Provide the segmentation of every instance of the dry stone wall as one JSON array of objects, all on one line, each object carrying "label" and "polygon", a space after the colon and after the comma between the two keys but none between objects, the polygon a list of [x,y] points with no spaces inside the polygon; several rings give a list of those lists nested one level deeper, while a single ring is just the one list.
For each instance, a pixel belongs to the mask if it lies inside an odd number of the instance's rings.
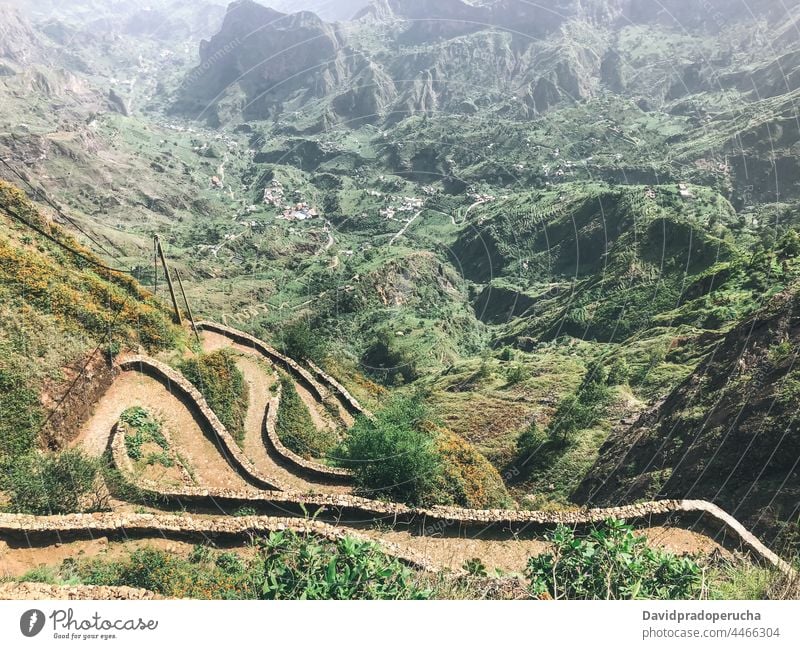
[{"label": "dry stone wall", "polygon": [[333,481],[337,483],[351,483],[353,479],[352,473],[344,468],[329,467],[302,457],[286,447],[281,441],[277,432],[277,419],[282,391],[281,384],[277,384],[277,394],[269,401],[264,422],[265,430],[265,440],[276,454],[281,458],[283,464],[287,466],[302,477],[326,481]]},{"label": "dry stone wall", "polygon": [[343,385],[334,378],[326,373],[312,361],[308,360],[306,362],[315,374],[334,391],[339,394],[348,410],[353,414],[366,416],[372,418],[372,413],[361,406],[361,405],[349,392]]},{"label": "dry stone wall", "polygon": [[285,489],[286,485],[280,484],[278,480],[262,476],[246,456],[206,401],[202,394],[181,374],[169,366],[154,359],[140,355],[125,357],[119,361],[118,366],[122,371],[139,371],[149,375],[165,384],[170,391],[179,396],[201,417],[203,423],[212,433],[214,440],[233,469],[247,481],[260,489]]},{"label": "dry stone wall", "polygon": [[211,538],[226,537],[246,540],[255,535],[264,535],[273,532],[289,531],[335,542],[347,537],[373,543],[386,553],[417,569],[434,573],[439,569],[423,556],[401,548],[395,544],[376,540],[352,530],[339,528],[319,521],[285,517],[251,516],[234,517],[226,516],[196,516],[188,515],[120,513],[113,513],[75,514],[55,516],[37,516],[17,514],[0,514],[0,536],[25,538],[35,542],[35,536],[60,538],[108,536],[114,538],[155,537],[171,536],[177,538]]},{"label": "dry stone wall", "polygon": [[292,359],[282,354],[266,343],[251,335],[224,325],[206,321],[201,321],[196,324],[198,329],[217,333],[227,337],[237,343],[255,350],[273,362],[283,367],[289,371],[307,387],[320,402],[324,402],[329,396],[328,391],[304,368]]},{"label": "dry stone wall", "polygon": [[[792,569],[771,551],[734,518],[712,503],[692,500],[669,500],[602,509],[592,509],[564,512],[547,512],[527,510],[475,510],[451,507],[415,508],[403,504],[375,500],[347,494],[328,494],[310,495],[274,486],[275,480],[260,477],[197,390],[183,377],[168,366],[140,355],[121,360],[120,367],[124,370],[145,371],[176,386],[203,416],[222,442],[235,469],[264,491],[240,491],[198,488],[184,488],[164,493],[153,486],[141,487],[159,498],[218,510],[221,503],[233,506],[255,506],[302,515],[315,508],[327,512],[327,518],[350,523],[399,522],[419,524],[422,529],[453,530],[459,532],[464,528],[482,528],[511,535],[527,527],[549,528],[555,525],[583,526],[613,518],[626,520],[638,526],[646,527],[667,520],[678,526],[693,526],[699,523],[723,535],[728,545],[733,540],[756,557],[785,571]],[[112,443],[121,470],[126,471],[123,436],[117,432]]]},{"label": "dry stone wall", "polygon": [[40,583],[18,582],[0,583],[0,600],[141,600],[163,599],[158,595],[148,590],[127,587],[55,585]]}]

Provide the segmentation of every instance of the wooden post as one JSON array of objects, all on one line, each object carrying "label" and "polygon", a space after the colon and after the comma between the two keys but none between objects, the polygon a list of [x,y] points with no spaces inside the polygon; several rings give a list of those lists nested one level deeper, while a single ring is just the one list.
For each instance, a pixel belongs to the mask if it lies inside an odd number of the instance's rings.
[{"label": "wooden post", "polygon": [[179,287],[183,297],[192,326],[198,344],[201,344],[200,338],[190,305],[189,304],[184,288],[181,277],[178,270],[174,268],[175,275],[177,279]]},{"label": "wooden post", "polygon": [[153,243],[154,265],[153,294],[157,297],[158,283],[158,245],[157,243],[158,239],[157,235],[154,235]]},{"label": "wooden post", "polygon": [[172,280],[158,235],[155,236],[157,250],[162,262],[163,267],[176,317],[177,324],[182,326],[183,320],[179,308],[173,285]]}]

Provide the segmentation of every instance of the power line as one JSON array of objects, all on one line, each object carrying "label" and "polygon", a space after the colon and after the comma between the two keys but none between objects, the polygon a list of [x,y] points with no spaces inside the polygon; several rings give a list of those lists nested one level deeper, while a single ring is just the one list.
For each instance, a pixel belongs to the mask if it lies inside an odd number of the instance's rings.
[{"label": "power line", "polygon": [[107,271],[129,275],[133,275],[132,271],[110,267],[95,260],[63,243],[39,227],[29,222],[7,206],[0,205],[0,208],[10,217],[40,234],[63,249],[97,267]]},{"label": "power line", "polygon": [[4,158],[0,155],[0,162],[25,184],[60,216],[68,222],[97,246],[101,250],[110,257],[118,261],[120,261],[116,255],[108,250],[106,247],[90,234],[85,231],[76,221],[64,213],[62,209],[55,204],[45,193],[37,188],[21,174]]}]

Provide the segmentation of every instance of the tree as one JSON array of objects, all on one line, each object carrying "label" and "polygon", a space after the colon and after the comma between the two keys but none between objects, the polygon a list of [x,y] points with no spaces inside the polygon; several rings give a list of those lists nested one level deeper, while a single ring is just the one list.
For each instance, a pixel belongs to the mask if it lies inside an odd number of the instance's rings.
[{"label": "tree", "polygon": [[530,424],[519,436],[516,442],[517,453],[520,458],[525,460],[537,453],[547,441],[547,437],[542,432],[539,428],[535,420],[530,423]]},{"label": "tree", "polygon": [[549,432],[552,440],[563,445],[569,444],[576,433],[592,426],[598,421],[608,400],[609,390],[607,385],[608,377],[604,368],[599,362],[594,361],[588,365],[582,384],[575,393],[567,396],[561,401],[551,422]]},{"label": "tree", "polygon": [[311,360],[315,362],[321,362],[326,355],[327,351],[323,338],[317,334],[306,320],[299,320],[284,327],[280,336],[281,347],[284,354],[297,361]]}]

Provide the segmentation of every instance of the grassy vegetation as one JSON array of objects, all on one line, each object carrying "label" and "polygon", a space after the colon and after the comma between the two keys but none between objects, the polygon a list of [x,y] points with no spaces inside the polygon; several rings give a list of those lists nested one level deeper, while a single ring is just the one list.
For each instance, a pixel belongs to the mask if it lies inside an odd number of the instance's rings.
[{"label": "grassy vegetation", "polygon": [[293,381],[285,374],[281,373],[280,377],[281,393],[281,399],[277,417],[276,426],[278,437],[285,446],[302,457],[322,459],[327,458],[338,442],[338,438],[334,432],[324,428],[320,429],[315,424],[306,406],[297,392]]},{"label": "grassy vegetation", "polygon": [[[174,461],[168,453],[170,446],[163,432],[162,423],[146,410],[140,407],[133,407],[124,411],[120,417],[120,421],[128,427],[125,438],[125,445],[128,456],[135,461],[142,461],[146,464],[158,463],[167,468],[174,466]],[[154,445],[161,450],[144,453],[143,447]]]},{"label": "grassy vegetation", "polygon": [[77,584],[136,587],[150,590],[170,598],[216,599],[315,600],[345,599],[421,599],[429,596],[429,592],[416,585],[413,573],[397,560],[385,555],[373,544],[348,538],[333,543],[289,532],[277,532],[256,541],[249,556],[213,550],[206,546],[196,546],[188,558],[150,548],[136,550],[120,561],[94,560],[68,560],[57,569],[37,569],[23,576],[22,580]]},{"label": "grassy vegetation", "polygon": [[4,459],[0,465],[0,489],[8,493],[10,500],[10,511],[17,513],[43,515],[64,514],[82,511],[95,511],[103,506],[103,490],[98,480],[100,473],[100,464],[87,456],[80,450],[68,450],[59,453],[41,454],[34,452],[21,456]]},{"label": "grassy vegetation", "polygon": [[70,374],[81,368],[94,352],[100,362],[104,353],[143,347],[151,353],[183,345],[184,336],[172,323],[168,312],[130,277],[102,269],[83,258],[68,252],[32,230],[9,218],[1,209],[6,207],[91,261],[102,262],[58,226],[47,221],[21,191],[0,180],[0,340],[0,459],[22,457],[39,444],[53,444],[53,438],[63,431],[42,430],[50,411],[44,404],[57,402]]},{"label": "grassy vegetation", "polygon": [[508,506],[511,500],[497,471],[472,445],[451,432],[432,423],[428,410],[419,397],[395,399],[378,412],[374,419],[359,418],[337,453],[342,465],[353,470],[358,485],[369,494],[385,495],[399,501],[417,505],[450,504],[481,509]]},{"label": "grassy vegetation", "polygon": [[241,443],[245,433],[244,427],[248,404],[248,394],[244,376],[236,366],[235,354],[227,349],[207,354],[203,354],[180,363],[179,368],[186,378],[201,392],[212,409],[237,442]]},{"label": "grassy vegetation", "polygon": [[[215,599],[336,600],[373,599],[482,599],[489,597],[519,597],[518,590],[509,591],[491,577],[479,557],[465,562],[466,576],[432,575],[411,570],[372,543],[345,537],[337,541],[325,541],[313,536],[287,532],[278,532],[254,540],[250,546],[237,550],[223,550],[207,545],[196,545],[187,553],[166,551],[147,546],[135,549],[118,559],[70,557],[57,566],[40,566],[19,577],[19,581],[74,585],[126,586],[146,589],[169,598]],[[552,533],[554,552],[529,558],[522,581],[530,598],[542,599],[765,599],[778,595],[775,572],[746,563],[717,562],[710,565],[706,559],[680,556],[646,547],[645,541],[620,521],[610,520],[587,533],[578,534],[563,526]]]}]

